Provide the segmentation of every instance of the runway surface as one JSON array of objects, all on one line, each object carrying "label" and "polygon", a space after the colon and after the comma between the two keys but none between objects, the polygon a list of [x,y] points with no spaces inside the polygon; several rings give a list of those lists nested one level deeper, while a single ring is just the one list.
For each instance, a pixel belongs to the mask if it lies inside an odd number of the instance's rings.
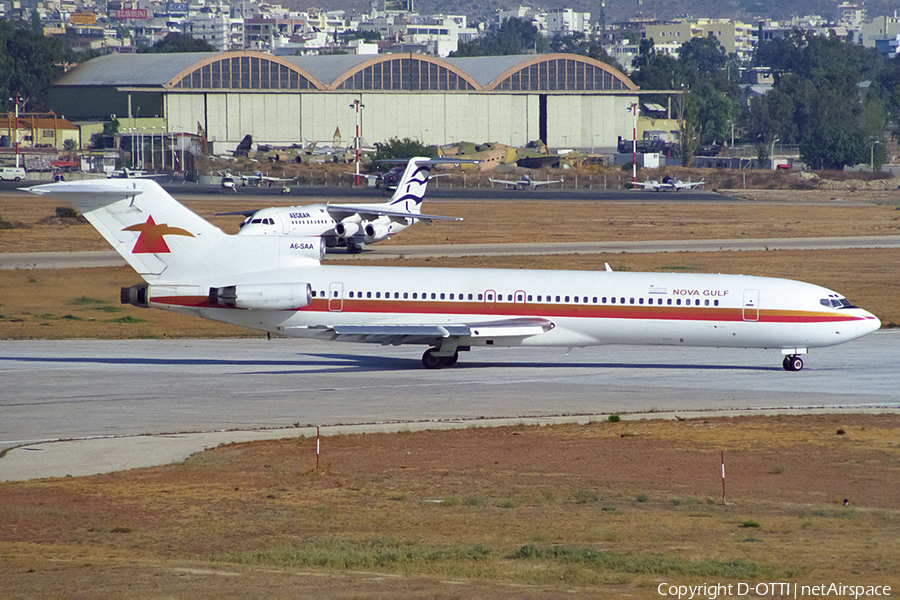
[{"label": "runway surface", "polygon": [[[25,445],[0,460],[0,480],[44,476],[96,472],[89,450],[78,450],[84,457],[61,472],[52,470],[53,447],[35,442],[76,438],[114,438],[152,434],[360,424],[417,422],[429,427],[483,418],[596,415],[666,411],[689,416],[701,411],[810,409],[900,411],[900,331],[881,331],[842,346],[812,350],[801,373],[783,371],[779,351],[610,346],[581,349],[478,349],[462,355],[456,367],[435,371],[421,369],[419,347],[390,347],[295,340],[0,341],[0,449]],[[176,445],[176,437],[137,438],[145,458],[136,462],[118,448],[109,451],[110,470],[177,460],[161,450]],[[243,438],[222,434],[184,447],[183,456],[206,446]],[[73,462],[71,448],[56,453]]]}]

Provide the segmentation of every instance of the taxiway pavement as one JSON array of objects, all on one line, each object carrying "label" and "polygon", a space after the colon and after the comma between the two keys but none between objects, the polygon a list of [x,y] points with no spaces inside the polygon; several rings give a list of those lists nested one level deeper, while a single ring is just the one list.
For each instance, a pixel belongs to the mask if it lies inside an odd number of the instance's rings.
[{"label": "taxiway pavement", "polygon": [[[373,245],[360,254],[348,254],[343,250],[327,253],[326,262],[369,259],[373,260],[396,258],[439,258],[477,256],[649,253],[678,252],[768,251],[773,250],[833,250],[857,248],[900,248],[900,235],[884,236],[730,239],[667,240],[630,242],[528,243],[404,245]],[[87,252],[0,253],[0,269],[51,269],[122,266],[127,263],[115,251],[94,251]]]},{"label": "taxiway pavement", "polygon": [[421,348],[376,346],[281,339],[61,341],[0,341],[0,450],[12,448],[0,460],[0,480],[87,474],[179,461],[194,452],[223,443],[266,437],[308,435],[319,425],[324,433],[470,426],[475,423],[597,419],[612,413],[699,415],[703,412],[839,410],[893,412],[900,410],[900,331],[881,331],[841,346],[812,350],[802,372],[784,372],[778,351],[725,349],[607,346],[572,350],[540,348],[478,349],[462,355],[456,367],[435,371],[420,367]]}]

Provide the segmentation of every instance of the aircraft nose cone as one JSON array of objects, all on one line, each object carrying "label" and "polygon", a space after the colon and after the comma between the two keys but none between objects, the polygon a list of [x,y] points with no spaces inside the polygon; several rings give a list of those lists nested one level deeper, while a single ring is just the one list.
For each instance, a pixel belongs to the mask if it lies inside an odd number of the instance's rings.
[{"label": "aircraft nose cone", "polygon": [[881,328],[881,323],[880,319],[871,313],[865,312],[866,317],[866,321],[869,328],[867,333],[873,332]]}]

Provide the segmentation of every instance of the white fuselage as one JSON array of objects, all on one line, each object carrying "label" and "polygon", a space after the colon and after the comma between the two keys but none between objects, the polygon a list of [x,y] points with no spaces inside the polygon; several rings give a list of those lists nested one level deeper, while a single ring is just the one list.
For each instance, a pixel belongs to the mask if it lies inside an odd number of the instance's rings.
[{"label": "white fuselage", "polygon": [[[852,306],[838,294],[816,285],[789,280],[736,275],[425,268],[333,266],[323,265],[249,273],[224,280],[214,278],[173,295],[167,286],[151,286],[150,302],[153,306],[289,336],[337,340],[329,328],[344,325],[489,323],[518,318],[537,318],[552,322],[552,327],[541,335],[506,336],[474,335],[458,339],[461,346],[501,346],[528,345],[573,347],[606,344],[646,344],[802,350],[844,343],[880,328],[880,320],[864,310]],[[313,293],[308,306],[289,310],[256,310],[214,306],[205,296],[208,287],[242,284],[273,284],[278,283],[308,283]],[[340,338],[345,341],[380,341],[362,336]],[[420,343],[433,344],[436,340],[424,338]]]},{"label": "white fuselage", "polygon": [[[415,221],[411,219],[395,218],[380,216],[364,220],[357,215],[338,221],[330,214],[325,205],[310,205],[306,206],[261,209],[241,224],[238,235],[281,235],[295,237],[324,237],[329,248],[338,245],[338,238],[358,237],[365,245],[378,242],[405,229]],[[339,235],[335,228],[341,223],[356,229],[354,233]]]}]

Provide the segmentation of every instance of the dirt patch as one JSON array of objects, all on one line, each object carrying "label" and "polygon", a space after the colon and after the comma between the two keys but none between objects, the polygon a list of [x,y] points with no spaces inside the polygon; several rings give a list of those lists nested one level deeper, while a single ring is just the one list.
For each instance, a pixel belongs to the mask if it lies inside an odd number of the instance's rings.
[{"label": "dirt patch", "polygon": [[[658,201],[639,202],[591,201],[529,201],[528,192],[513,192],[516,202],[425,199],[426,212],[461,217],[463,222],[438,222],[432,227],[417,224],[379,245],[499,243],[529,241],[542,242],[623,241],[795,237],[829,237],[900,234],[900,192],[814,192],[771,190],[729,190],[726,194],[745,198],[742,202],[722,201],[685,202],[674,193],[660,193]],[[0,195],[0,215],[33,226],[25,230],[6,231],[0,238],[0,252],[27,252],[109,250],[109,246],[91,226],[67,223],[39,225],[42,220],[54,216],[59,202],[23,193]],[[243,217],[215,215],[235,210],[235,200],[214,195],[200,196],[178,196],[186,206],[228,233],[236,233]],[[283,198],[241,196],[241,210],[259,209],[291,202]],[[329,201],[324,197],[302,199],[305,204]],[[622,190],[623,197],[628,198],[628,191]]]},{"label": "dirt patch", "polygon": [[[181,464],[91,477],[0,483],[0,571],[8,597],[127,597],[532,598],[656,597],[659,583],[687,585],[782,581],[801,584],[890,585],[900,590],[900,539],[896,534],[900,511],[900,415],[783,416],[609,422],[603,419],[586,425],[532,426],[328,437],[321,443],[321,469],[316,469],[316,439],[306,438],[227,445],[192,456]],[[721,459],[726,460],[726,505],[722,497]]]}]

